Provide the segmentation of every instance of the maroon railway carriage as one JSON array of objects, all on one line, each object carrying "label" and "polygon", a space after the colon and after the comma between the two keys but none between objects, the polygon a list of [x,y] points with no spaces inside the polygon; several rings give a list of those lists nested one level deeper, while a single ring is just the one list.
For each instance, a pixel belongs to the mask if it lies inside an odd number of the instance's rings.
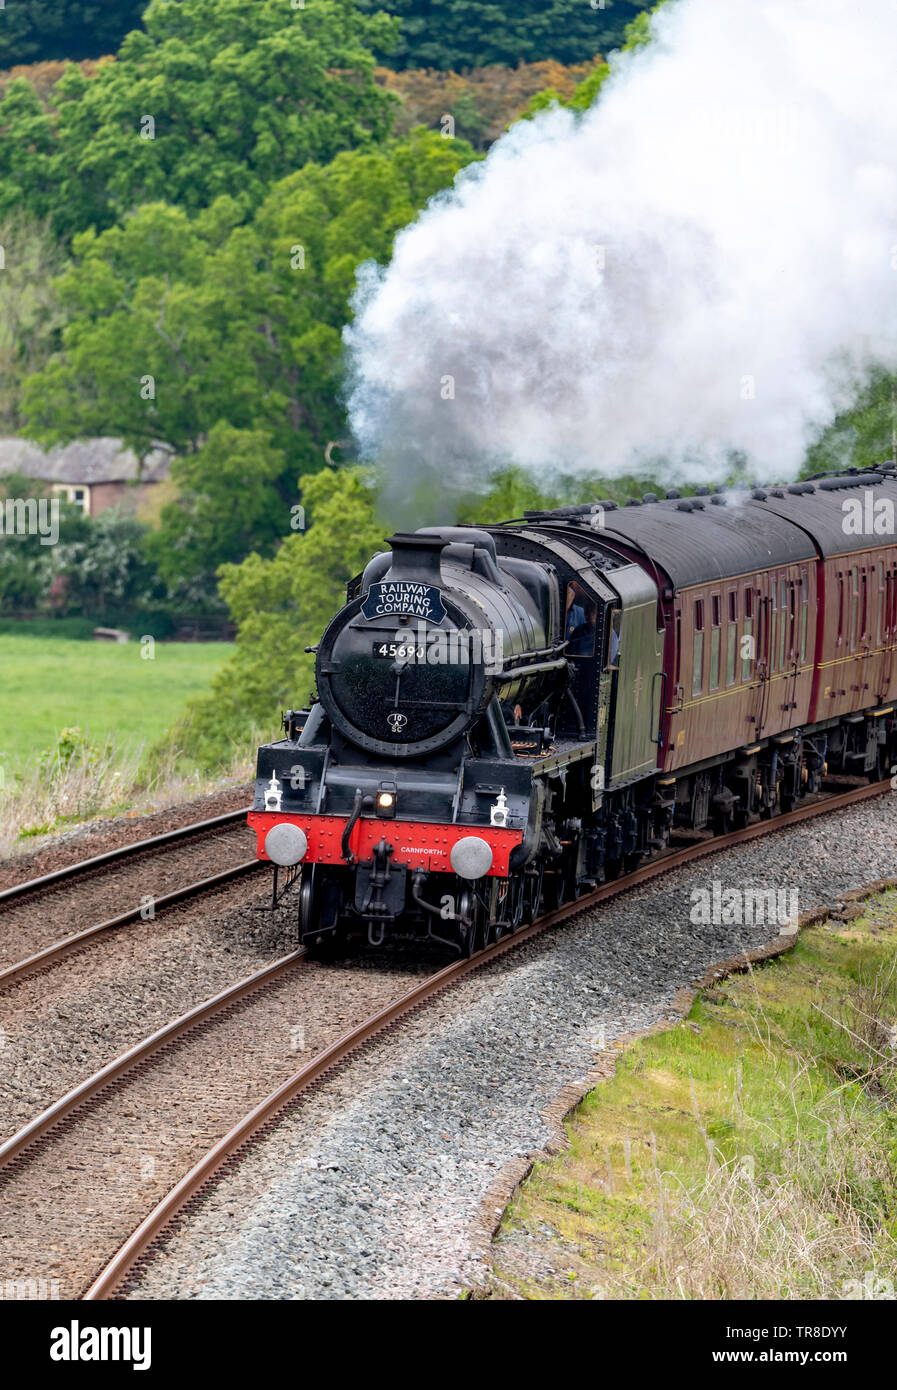
[{"label": "maroon railway carriage", "polygon": [[724,831],[757,815],[770,817],[819,787],[825,769],[882,779],[897,760],[897,471],[892,464],[780,487],[679,496],[567,507],[491,527],[433,527],[392,541],[349,586],[347,600],[316,648],[317,697],[309,710],[287,712],[284,739],[260,749],[253,823],[261,856],[293,873],[301,862],[300,923],[302,939],[320,947],[359,931],[376,945],[398,930],[437,937],[468,950],[663,847],[675,826]]}]

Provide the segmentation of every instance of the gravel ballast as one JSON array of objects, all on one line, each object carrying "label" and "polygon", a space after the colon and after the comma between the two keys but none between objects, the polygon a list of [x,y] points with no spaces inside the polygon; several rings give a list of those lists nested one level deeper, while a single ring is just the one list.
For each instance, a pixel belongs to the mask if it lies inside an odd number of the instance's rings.
[{"label": "gravel ballast", "polygon": [[33,889],[22,896],[0,904],[0,968],[8,967],[72,934],[141,906],[148,912],[150,900],[156,901],[175,891],[256,858],[256,836],[243,821],[143,851],[87,871],[53,886]]},{"label": "gravel ballast", "polygon": [[33,849],[22,845],[19,853],[0,860],[0,890],[60,869],[120,847],[252,805],[253,787],[250,783],[219,789],[178,805],[147,813],[127,814],[82,823],[43,839]]},{"label": "gravel ballast", "polygon": [[482,1201],[505,1166],[542,1149],[550,1136],[543,1114],[560,1093],[589,1074],[599,1052],[621,1037],[677,1016],[676,993],[717,963],[774,939],[779,926],[693,922],[693,889],[776,889],[801,913],[835,904],[842,893],[897,874],[897,795],[875,799],[674,871],[539,938],[466,981],[339,1073],[288,1115],[206,1199],[133,1286],[131,1298],[451,1298],[483,1276],[486,1268],[474,1234]]}]

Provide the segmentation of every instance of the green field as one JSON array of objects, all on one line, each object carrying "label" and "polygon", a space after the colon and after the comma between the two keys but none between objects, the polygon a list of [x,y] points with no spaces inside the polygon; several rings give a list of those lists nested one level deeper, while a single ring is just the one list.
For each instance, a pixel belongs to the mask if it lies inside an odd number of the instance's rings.
[{"label": "green field", "polygon": [[53,744],[60,729],[78,725],[92,742],[102,743],[110,734],[122,750],[150,744],[174,721],[190,698],[207,690],[211,679],[232,649],[228,643],[156,643],[153,659],[143,659],[139,640],[122,645],[27,635],[11,636],[0,632],[0,759],[13,771]]}]

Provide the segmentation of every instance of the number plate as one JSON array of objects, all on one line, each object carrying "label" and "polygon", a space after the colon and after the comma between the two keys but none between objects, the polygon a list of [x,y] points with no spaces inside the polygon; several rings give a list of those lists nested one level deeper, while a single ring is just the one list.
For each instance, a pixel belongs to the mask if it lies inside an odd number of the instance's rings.
[{"label": "number plate", "polygon": [[394,661],[398,660],[409,663],[426,661],[426,648],[422,644],[375,641],[372,647],[373,656]]}]

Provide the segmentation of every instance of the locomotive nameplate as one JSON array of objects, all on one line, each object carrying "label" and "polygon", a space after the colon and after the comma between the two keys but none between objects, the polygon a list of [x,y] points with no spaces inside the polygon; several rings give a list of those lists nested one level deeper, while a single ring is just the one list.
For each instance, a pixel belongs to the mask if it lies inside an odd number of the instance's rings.
[{"label": "locomotive nameplate", "polygon": [[414,581],[396,580],[373,583],[361,607],[361,613],[368,620],[391,615],[408,615],[430,620],[437,623],[443,620],[445,613],[440,591],[437,587]]}]

